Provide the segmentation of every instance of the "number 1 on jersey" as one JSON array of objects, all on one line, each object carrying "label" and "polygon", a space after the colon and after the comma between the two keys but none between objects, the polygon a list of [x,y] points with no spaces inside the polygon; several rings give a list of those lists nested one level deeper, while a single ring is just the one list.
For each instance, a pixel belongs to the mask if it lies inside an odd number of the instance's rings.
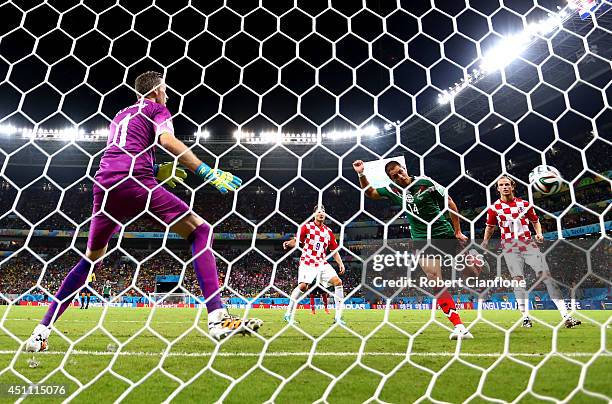
[{"label": "number 1 on jersey", "polygon": [[115,135],[115,143],[117,143],[117,136],[119,136],[119,141],[118,146],[123,148],[126,144],[127,132],[127,127],[131,118],[131,114],[127,114],[119,123],[116,134]]}]

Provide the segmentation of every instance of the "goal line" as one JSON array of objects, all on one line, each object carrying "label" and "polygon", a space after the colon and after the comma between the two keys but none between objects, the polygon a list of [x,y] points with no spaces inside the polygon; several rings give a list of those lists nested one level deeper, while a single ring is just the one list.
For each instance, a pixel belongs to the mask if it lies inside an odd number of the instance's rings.
[{"label": "goal line", "polygon": [[[219,352],[215,354],[208,352],[170,352],[166,354],[163,352],[147,352],[125,351],[120,352],[104,351],[91,351],[73,350],[69,355],[94,356],[131,356],[154,357],[160,356],[189,357],[208,357],[212,356],[227,357],[259,357],[263,353],[245,352]],[[577,357],[608,356],[612,356],[610,352],[562,352],[551,354],[555,356]],[[452,357],[458,354],[455,352],[411,352],[409,357]],[[263,356],[276,357],[307,357],[311,355],[311,352],[284,352],[266,352]],[[361,356],[380,357],[404,357],[408,356],[405,352],[362,352]],[[472,357],[479,358],[498,357],[507,355],[501,352],[481,353],[470,353],[462,352],[457,355],[463,357]],[[328,357],[336,357],[355,356],[360,354],[357,352],[318,352],[313,356]],[[521,353],[508,353],[507,356],[522,357],[547,357],[550,353],[545,354],[520,352]],[[67,352],[57,351],[44,352],[44,355],[65,355]],[[15,351],[3,350],[0,355],[4,355],[9,354],[14,355]]]}]

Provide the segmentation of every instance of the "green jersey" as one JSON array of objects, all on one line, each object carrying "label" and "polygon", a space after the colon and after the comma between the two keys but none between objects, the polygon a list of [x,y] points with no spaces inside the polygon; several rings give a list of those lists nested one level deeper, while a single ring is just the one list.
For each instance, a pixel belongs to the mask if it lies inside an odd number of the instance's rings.
[{"label": "green jersey", "polygon": [[104,285],[103,290],[103,294],[106,295],[110,295],[111,291],[111,286],[109,285]]},{"label": "green jersey", "polygon": [[[427,178],[416,178],[405,192],[406,202],[407,217],[410,227],[412,239],[426,239],[428,223],[432,221],[444,209],[446,193],[443,188],[435,184]],[[443,215],[431,224],[431,239],[439,239],[454,238],[454,231],[452,226],[448,219]],[[391,183],[389,186],[375,189],[380,196],[388,199],[395,205],[403,207],[403,194],[402,189]]]}]

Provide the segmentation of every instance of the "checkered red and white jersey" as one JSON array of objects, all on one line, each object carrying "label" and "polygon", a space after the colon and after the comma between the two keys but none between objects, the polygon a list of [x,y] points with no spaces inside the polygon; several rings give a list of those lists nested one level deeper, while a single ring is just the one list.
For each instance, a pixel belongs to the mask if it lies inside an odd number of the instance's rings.
[{"label": "checkered red and white jersey", "polygon": [[537,223],[539,219],[533,208],[528,201],[515,197],[511,202],[505,202],[499,199],[489,207],[487,217],[487,225],[495,226],[499,226],[501,232],[501,236],[504,252],[521,251],[525,251],[532,245],[532,233],[529,227],[529,222]]},{"label": "checkered red and white jersey", "polygon": [[300,229],[299,238],[300,243],[303,249],[300,259],[301,264],[312,266],[319,266],[326,263],[326,257],[328,249],[332,251],[338,248],[338,245],[332,230],[324,224],[319,227],[313,221],[303,225]]}]

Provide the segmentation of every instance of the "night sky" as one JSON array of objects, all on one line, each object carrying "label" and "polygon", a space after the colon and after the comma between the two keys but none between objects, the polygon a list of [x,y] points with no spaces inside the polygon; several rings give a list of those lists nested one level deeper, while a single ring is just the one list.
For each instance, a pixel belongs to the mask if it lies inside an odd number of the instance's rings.
[{"label": "night sky", "polygon": [[[187,138],[199,129],[211,131],[209,142],[233,141],[232,134],[239,127],[244,131],[325,132],[355,128],[367,124],[401,123],[377,138],[363,141],[363,145],[375,153],[406,154],[412,172],[419,171],[418,156],[426,154],[424,168],[444,182],[462,173],[457,153],[462,154],[467,171],[475,172],[488,165],[492,177],[503,170],[498,151],[517,156],[513,160],[542,159],[538,152],[555,142],[555,135],[578,150],[557,141],[558,147],[573,153],[585,146],[609,148],[601,139],[592,144],[592,132],[611,141],[612,103],[611,77],[612,41],[610,16],[603,12],[597,24],[573,18],[563,31],[553,35],[548,42],[541,38],[502,72],[493,73],[456,97],[453,112],[450,104],[438,106],[437,96],[479,65],[481,55],[491,49],[501,37],[522,31],[526,22],[538,22],[564,3],[557,1],[506,0],[502,8],[497,0],[471,0],[469,9],[463,0],[415,0],[385,1],[345,1],[308,0],[287,1],[277,0],[226,0],[100,1],[58,1],[39,2],[35,1],[11,1],[0,6],[4,24],[0,28],[0,124],[60,128],[78,124],[89,131],[105,126],[118,110],[134,101],[133,79],[145,70],[159,70],[166,75],[177,136]],[[342,145],[328,141],[331,150],[342,154],[356,144],[346,140]],[[359,148],[350,157],[375,157],[365,148]],[[396,135],[407,149],[396,148]],[[514,145],[517,138],[529,146]],[[479,138],[482,145],[469,149]]]}]

